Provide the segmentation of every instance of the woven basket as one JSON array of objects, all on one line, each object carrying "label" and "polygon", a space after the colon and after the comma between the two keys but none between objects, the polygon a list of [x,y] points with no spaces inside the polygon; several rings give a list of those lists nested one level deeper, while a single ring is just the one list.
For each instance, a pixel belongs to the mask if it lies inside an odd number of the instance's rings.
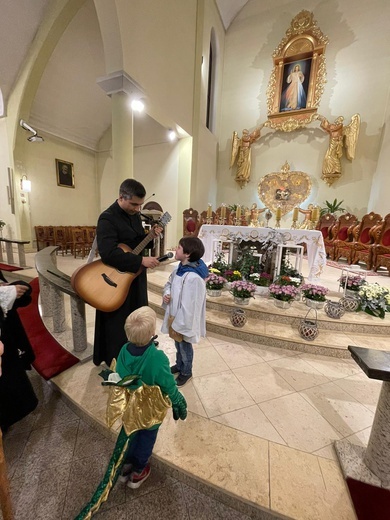
[{"label": "woven basket", "polygon": [[345,314],[345,310],[343,306],[338,302],[334,302],[330,300],[328,300],[325,305],[324,309],[327,316],[332,318],[335,319],[339,319]]},{"label": "woven basket", "polygon": [[247,318],[245,312],[243,309],[236,309],[234,310],[233,310],[230,316],[230,320],[233,326],[238,327],[242,327],[246,324]]},{"label": "woven basket", "polygon": [[[298,330],[302,338],[308,341],[313,341],[318,336],[319,332],[317,321],[317,312],[315,308],[310,308],[306,315],[304,319],[301,320],[298,326]],[[315,319],[313,320],[308,319],[308,316],[311,311],[315,311]]]},{"label": "woven basket", "polygon": [[360,300],[359,297],[354,297],[346,296],[340,299],[340,303],[345,310],[349,312],[354,312],[358,310],[360,304]]}]

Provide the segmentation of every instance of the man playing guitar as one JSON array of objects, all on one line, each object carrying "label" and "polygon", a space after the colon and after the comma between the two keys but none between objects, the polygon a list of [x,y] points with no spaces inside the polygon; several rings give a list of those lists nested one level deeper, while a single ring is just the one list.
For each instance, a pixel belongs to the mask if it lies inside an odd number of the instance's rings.
[{"label": "man playing guitar", "polygon": [[[132,250],[145,239],[145,233],[141,220],[140,211],[145,199],[146,192],[144,186],[134,179],[125,179],[119,189],[119,198],[107,209],[100,215],[97,225],[97,247],[103,263],[113,267],[122,272],[139,273],[132,282],[125,301],[119,308],[111,312],[96,311],[93,363],[98,366],[104,360],[109,367],[113,358],[116,358],[122,346],[126,343],[127,339],[124,329],[125,320],[130,313],[142,306],[148,305],[146,269],[155,267],[160,264],[156,257],[144,256],[123,250],[118,244],[124,244]],[[162,232],[162,228],[157,223],[150,232],[157,236]],[[153,246],[151,242],[145,248]]]}]

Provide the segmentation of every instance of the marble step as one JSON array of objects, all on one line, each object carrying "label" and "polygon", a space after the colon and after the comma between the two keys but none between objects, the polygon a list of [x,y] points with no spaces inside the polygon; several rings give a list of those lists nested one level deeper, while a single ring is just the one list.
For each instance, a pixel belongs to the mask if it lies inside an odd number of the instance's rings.
[{"label": "marble step", "polygon": [[[386,337],[390,336],[390,313],[386,314],[385,319],[376,318],[363,312],[347,312],[339,319],[333,319],[327,316],[324,309],[317,310],[317,323],[320,330],[328,331],[356,333]],[[296,328],[299,320],[305,317],[309,310],[305,303],[301,301],[294,301],[290,308],[282,310],[274,306],[272,299],[261,296],[257,296],[250,300],[250,304],[244,308],[248,317],[255,320],[287,325]],[[234,304],[232,295],[227,291],[223,291],[221,297],[207,297],[207,311],[216,311],[229,313],[238,306]],[[166,280],[162,276],[161,279],[155,277],[151,282],[149,278],[148,285],[149,293],[153,293],[158,294],[161,302],[162,288]],[[333,301],[338,301],[342,293],[332,293],[329,299]],[[311,311],[309,315],[310,319],[315,319],[315,311]]]},{"label": "marble step", "polygon": [[[222,310],[207,308],[206,323],[207,331],[217,333],[228,337],[251,342],[252,346],[263,345],[303,352],[342,358],[351,358],[348,349],[348,345],[352,345],[390,351],[390,339],[379,334],[365,334],[358,332],[342,332],[331,330],[321,329],[319,334],[313,342],[302,339],[298,331],[298,326],[301,318],[295,316],[291,323],[284,323],[261,319],[248,314],[248,309],[244,308],[248,318],[246,324],[241,328],[234,327],[231,323],[230,318],[231,310],[238,307],[233,304],[229,310],[228,305]],[[149,291],[149,304],[161,317],[164,312],[161,306],[161,295],[153,291]]]}]

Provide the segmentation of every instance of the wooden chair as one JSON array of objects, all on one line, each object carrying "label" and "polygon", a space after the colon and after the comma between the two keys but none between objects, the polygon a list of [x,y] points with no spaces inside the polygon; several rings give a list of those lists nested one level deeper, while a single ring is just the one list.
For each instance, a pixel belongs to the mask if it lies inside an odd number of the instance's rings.
[{"label": "wooden chair", "polygon": [[[96,234],[96,226],[87,226],[85,227],[84,228],[84,233],[86,248],[86,253],[88,250],[88,254],[91,251],[92,247]],[[97,248],[94,255],[97,256],[98,254]]]},{"label": "wooden chair", "polygon": [[80,227],[72,226],[73,249],[73,254],[75,259],[79,254],[83,258],[87,255],[88,247],[86,243],[85,238],[84,228]]},{"label": "wooden chair", "polygon": [[[231,210],[227,207],[225,207],[225,224],[228,225],[233,225],[232,214]],[[218,224],[221,219],[222,206],[220,206],[216,211],[216,220],[215,224]]]},{"label": "wooden chair", "polygon": [[44,248],[48,246],[47,239],[44,226],[36,226],[34,227],[35,231],[37,248],[37,252]]},{"label": "wooden chair", "polygon": [[59,247],[59,251],[61,251],[62,255],[67,254],[69,246],[66,235],[66,230],[65,226],[54,226],[54,245]]},{"label": "wooden chair", "polygon": [[332,228],[332,239],[329,243],[327,252],[332,260],[337,260],[342,256],[342,252],[340,253],[340,257],[337,256],[338,247],[343,247],[347,243],[352,241],[352,237],[351,235],[353,227],[358,224],[358,220],[356,216],[349,213],[347,213],[340,216]]},{"label": "wooden chair", "polygon": [[328,257],[333,249],[333,241],[332,228],[336,223],[337,219],[334,214],[329,213],[325,213],[327,214],[322,215],[316,227],[317,230],[321,231],[323,237],[326,253]]},{"label": "wooden chair", "polygon": [[379,235],[377,238],[377,243],[373,245],[373,270],[376,271],[381,267],[385,267],[389,272],[390,277],[390,213],[384,217],[382,226],[381,227]]},{"label": "wooden chair", "polygon": [[380,224],[375,225],[369,230],[370,240],[370,244],[360,244],[358,243],[354,244],[355,250],[354,263],[359,264],[357,263],[364,262],[366,265],[366,269],[369,270],[373,269],[375,250],[375,246],[379,243],[385,223],[383,220]]},{"label": "wooden chair", "polygon": [[211,217],[208,217],[207,214],[207,210],[205,210],[201,212],[200,217],[200,226],[207,224],[207,221],[210,220],[210,224],[217,224],[217,220],[218,221],[216,213],[213,210],[211,213]]},{"label": "wooden chair", "polygon": [[364,215],[360,223],[353,227],[351,235],[352,235],[352,242],[348,242],[344,244],[337,246],[336,258],[337,260],[341,257],[345,257],[349,264],[356,262],[356,253],[359,251],[363,251],[367,264],[367,269],[371,269],[372,261],[372,251],[369,246],[373,244],[374,239],[370,233],[371,229],[382,221],[382,216],[371,211],[369,214]]},{"label": "wooden chair", "polygon": [[188,208],[183,211],[183,236],[193,236],[197,237],[198,235],[201,224],[199,217],[198,211],[192,208]]}]

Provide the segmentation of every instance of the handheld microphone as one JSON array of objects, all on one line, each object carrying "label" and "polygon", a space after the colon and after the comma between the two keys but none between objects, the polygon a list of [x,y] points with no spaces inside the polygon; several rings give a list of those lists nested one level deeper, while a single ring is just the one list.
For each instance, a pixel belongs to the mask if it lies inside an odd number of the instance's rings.
[{"label": "handheld microphone", "polygon": [[173,252],[170,252],[156,259],[160,262],[162,262],[173,257],[174,256]]}]

